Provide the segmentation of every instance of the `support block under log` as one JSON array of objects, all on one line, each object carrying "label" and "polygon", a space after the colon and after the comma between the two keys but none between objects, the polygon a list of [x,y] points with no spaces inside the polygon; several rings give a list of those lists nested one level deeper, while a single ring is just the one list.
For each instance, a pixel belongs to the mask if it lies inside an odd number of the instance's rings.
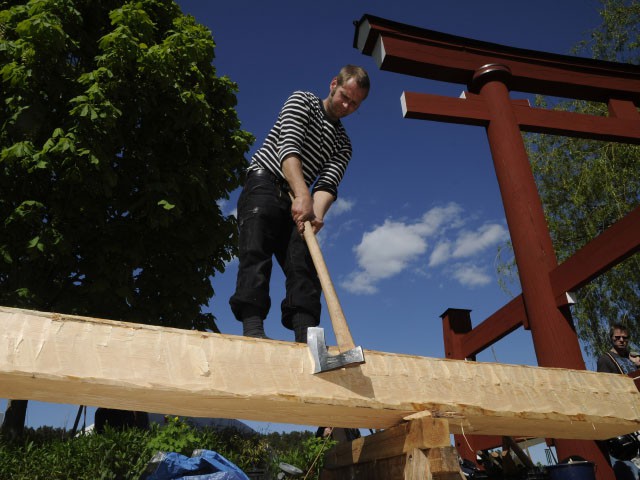
[{"label": "support block under log", "polygon": [[640,394],[628,376],[555,368],[546,368],[441,359],[367,351],[365,365],[314,375],[312,359],[305,345],[294,343],[184,330],[0,307],[0,397],[77,404],[198,417],[215,417],[311,425],[364,428],[389,428],[401,424],[404,418],[420,412],[448,420],[451,433],[583,439],[604,439],[640,430]]},{"label": "support block under log", "polygon": [[381,459],[361,464],[355,464],[332,470],[324,469],[321,473],[320,480],[464,480],[458,461],[457,453],[454,447],[439,447],[424,451],[416,448],[404,455]]},{"label": "support block under log", "polygon": [[[437,480],[459,480],[464,479],[461,469],[456,449],[451,446],[447,447],[439,447],[429,449],[426,456],[427,463],[429,470],[427,478]],[[416,477],[417,480],[422,477]]]},{"label": "support block under log", "polygon": [[450,446],[450,435],[448,422],[442,419],[426,417],[410,421],[377,433],[339,444],[325,455],[325,468],[335,468],[378,460],[386,458],[399,456],[409,453],[415,449],[423,449],[435,447]]},{"label": "support block under log", "polygon": [[456,449],[450,445],[449,427],[447,420],[422,417],[372,435],[339,444],[325,454],[324,466],[321,477],[322,480],[364,479],[369,480],[379,479],[390,480],[460,480],[461,476],[459,460]]}]

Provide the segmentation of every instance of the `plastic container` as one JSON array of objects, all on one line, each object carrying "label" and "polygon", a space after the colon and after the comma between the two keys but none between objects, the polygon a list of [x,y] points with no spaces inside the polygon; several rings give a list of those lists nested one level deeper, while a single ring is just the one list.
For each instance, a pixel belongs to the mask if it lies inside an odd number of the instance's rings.
[{"label": "plastic container", "polygon": [[561,463],[549,466],[547,468],[549,475],[549,480],[596,480],[595,469],[595,464],[587,461],[576,461],[578,462]]}]

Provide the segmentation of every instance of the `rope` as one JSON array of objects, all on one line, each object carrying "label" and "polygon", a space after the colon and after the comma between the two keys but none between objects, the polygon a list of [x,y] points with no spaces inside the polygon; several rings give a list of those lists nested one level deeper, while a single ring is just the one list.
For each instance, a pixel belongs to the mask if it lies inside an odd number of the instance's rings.
[{"label": "rope", "polygon": [[329,434],[325,436],[320,450],[314,459],[311,465],[302,480],[306,480],[309,475],[313,469],[323,451],[324,451],[333,431],[334,427],[329,427],[330,429]]}]

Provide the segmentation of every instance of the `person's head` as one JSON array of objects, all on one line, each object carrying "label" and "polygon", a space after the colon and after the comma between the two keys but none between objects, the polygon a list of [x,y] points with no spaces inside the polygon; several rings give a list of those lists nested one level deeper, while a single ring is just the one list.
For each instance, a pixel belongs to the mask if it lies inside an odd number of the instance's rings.
[{"label": "person's head", "polygon": [[613,324],[610,328],[610,338],[614,349],[619,353],[625,353],[627,350],[629,342],[629,332],[627,327],[621,324]]},{"label": "person's head", "polygon": [[365,99],[370,89],[370,81],[367,72],[361,67],[349,64],[342,67],[338,74],[335,78],[338,86],[342,86],[352,79],[354,80],[355,84],[366,92]]},{"label": "person's head", "polygon": [[325,110],[331,119],[337,120],[355,112],[366,98],[370,89],[370,83],[368,75],[366,71],[360,67],[352,65],[346,65],[340,71],[337,76],[333,78],[330,84],[330,91],[329,95],[324,102]]}]

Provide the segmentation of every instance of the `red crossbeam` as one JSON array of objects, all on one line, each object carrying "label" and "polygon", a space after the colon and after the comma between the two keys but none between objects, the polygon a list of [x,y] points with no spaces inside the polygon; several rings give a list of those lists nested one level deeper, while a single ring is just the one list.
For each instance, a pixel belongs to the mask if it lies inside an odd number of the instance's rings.
[{"label": "red crossbeam", "polygon": [[[640,144],[640,113],[634,120],[629,113],[624,118],[602,117],[563,111],[556,111],[530,107],[527,100],[512,100],[512,107],[518,123],[522,131],[620,142]],[[463,98],[454,98],[422,93],[403,92],[401,99],[404,118],[428,120],[469,125],[485,126],[489,123],[490,117],[482,97],[466,92]],[[616,104],[620,109],[625,106],[635,109],[633,102],[620,102]]]}]

